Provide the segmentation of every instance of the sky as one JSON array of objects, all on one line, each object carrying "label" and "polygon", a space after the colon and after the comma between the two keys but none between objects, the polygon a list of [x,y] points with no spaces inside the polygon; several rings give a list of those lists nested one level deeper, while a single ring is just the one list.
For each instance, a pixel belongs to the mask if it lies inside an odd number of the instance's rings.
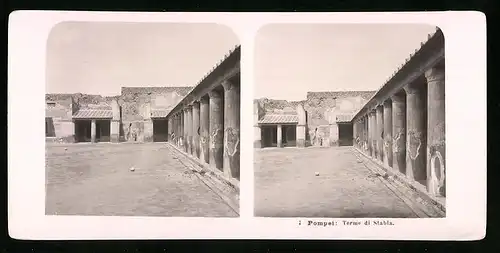
[{"label": "sky", "polygon": [[420,48],[420,43],[427,41],[428,35],[435,32],[436,26],[416,24],[271,24],[263,27],[259,30],[255,40],[254,63],[254,97],[259,98],[265,97],[275,99],[298,100],[304,100],[308,91],[378,90],[392,74],[416,48]]},{"label": "sky", "polygon": [[232,49],[240,43],[235,33],[228,27],[215,24],[149,23],[112,23],[90,22],[62,22],[52,28],[47,43],[46,93],[80,93],[97,94],[106,96],[119,95],[122,86],[194,86],[208,72]]}]

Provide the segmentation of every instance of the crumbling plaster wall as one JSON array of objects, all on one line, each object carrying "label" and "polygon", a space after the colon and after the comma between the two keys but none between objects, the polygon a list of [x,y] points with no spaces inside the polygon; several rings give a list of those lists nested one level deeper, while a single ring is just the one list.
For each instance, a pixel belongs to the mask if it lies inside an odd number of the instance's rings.
[{"label": "crumbling plaster wall", "polygon": [[[307,100],[299,101],[291,101],[270,99],[264,98],[256,100],[259,104],[262,114],[296,114],[297,104],[302,103],[306,112],[307,121],[306,132],[306,145],[324,146],[335,145],[338,141],[338,128],[336,122],[336,115],[352,115],[358,111],[373,95],[376,91],[339,91],[337,92],[307,92]],[[259,119],[263,116],[259,114]]]},{"label": "crumbling plaster wall", "polygon": [[338,127],[336,123],[336,115],[351,115],[358,111],[371,97],[376,91],[340,91],[338,92],[307,92],[307,99],[304,104],[304,108],[307,113],[306,141],[308,145],[321,146],[326,146],[335,145],[338,141]]},{"label": "crumbling plaster wall", "polygon": [[120,134],[122,141],[135,141],[144,142],[152,141],[153,134],[153,130],[151,118],[151,111],[155,109],[169,110],[175,106],[193,87],[122,87],[122,93],[118,101],[122,112],[121,119]]}]

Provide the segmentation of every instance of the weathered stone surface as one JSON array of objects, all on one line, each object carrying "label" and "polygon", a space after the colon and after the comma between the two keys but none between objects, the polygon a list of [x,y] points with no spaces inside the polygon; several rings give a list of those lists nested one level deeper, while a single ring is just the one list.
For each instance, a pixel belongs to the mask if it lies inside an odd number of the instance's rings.
[{"label": "weathered stone surface", "polygon": [[375,136],[376,134],[376,115],[375,111],[371,111],[369,115],[369,150],[370,156],[375,157],[377,156],[377,149]]},{"label": "weathered stone surface", "polygon": [[425,76],[427,80],[428,87],[428,91],[427,95],[428,101],[427,141],[428,146],[427,147],[427,188],[430,193],[435,196],[446,196],[445,186],[446,178],[446,160],[445,125],[445,78],[444,63],[443,65],[439,65],[426,71]]},{"label": "weathered stone surface", "polygon": [[92,120],[91,123],[91,142],[94,143],[96,142],[96,120]]},{"label": "weathered stone surface", "polygon": [[193,121],[192,130],[192,143],[193,155],[198,158],[200,158],[200,103],[198,102],[194,102],[192,108],[192,115]]},{"label": "weathered stone surface", "polygon": [[223,84],[224,90],[224,166],[225,174],[234,178],[239,179],[240,177],[240,89],[239,84],[225,81]]},{"label": "weathered stone surface", "polygon": [[426,178],[427,174],[426,169],[426,129],[427,125],[426,118],[426,97],[427,95],[423,89],[420,80],[416,80],[418,81],[405,87],[406,95],[406,108],[407,112],[406,123],[407,129],[406,136],[407,146],[406,150],[407,154],[406,159],[406,175],[411,179],[421,183],[426,184]]},{"label": "weathered stone surface", "polygon": [[392,96],[392,139],[393,163],[393,168],[401,173],[406,174],[406,103],[405,99],[404,94]]},{"label": "weathered stone surface", "polygon": [[183,150],[187,153],[189,152],[189,148],[188,139],[189,134],[188,132],[189,127],[188,118],[189,120],[188,110],[189,109],[185,108],[183,110],[183,134],[182,138],[183,146]]},{"label": "weathered stone surface", "polygon": [[113,142],[119,142],[119,132],[120,122],[117,120],[113,120],[111,121],[110,132],[110,141]]},{"label": "weathered stone surface", "polygon": [[392,111],[392,100],[388,100],[383,104],[384,108],[384,119],[383,142],[383,148],[384,158],[383,160],[385,165],[391,167],[393,166],[393,162],[392,139],[392,131],[393,125],[392,120],[393,116]]},{"label": "weathered stone surface", "polygon": [[143,142],[153,142],[153,121],[150,119],[146,119],[148,120],[145,120],[143,125],[144,127],[144,133]]},{"label": "weathered stone surface", "polygon": [[383,162],[384,158],[384,151],[383,153],[384,147],[384,132],[383,134],[384,128],[384,117],[383,106],[379,105],[376,110],[376,133],[375,137],[377,148],[377,157],[376,157],[379,161]]},{"label": "weathered stone surface", "polygon": [[210,138],[209,134],[210,126],[210,108],[208,96],[205,96],[201,98],[200,103],[200,159],[206,163],[209,163],[209,148]]},{"label": "weathered stone surface", "polygon": [[210,137],[209,160],[210,165],[222,171],[223,169],[223,162],[224,140],[224,133],[223,102],[221,94],[217,91],[212,91],[209,93],[210,117],[210,124],[209,129]]},{"label": "weathered stone surface", "polygon": [[282,140],[282,125],[277,125],[277,147],[283,147]]}]

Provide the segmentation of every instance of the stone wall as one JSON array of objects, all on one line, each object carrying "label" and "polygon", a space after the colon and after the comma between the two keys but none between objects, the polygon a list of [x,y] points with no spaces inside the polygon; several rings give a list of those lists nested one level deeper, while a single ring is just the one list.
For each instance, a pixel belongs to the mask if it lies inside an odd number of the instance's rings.
[{"label": "stone wall", "polygon": [[157,109],[168,110],[172,109],[193,87],[122,87],[122,94],[118,100],[121,108],[121,120],[120,135],[122,141],[140,141],[152,141],[153,131],[152,122],[150,117],[151,110]]},{"label": "stone wall", "polygon": [[307,118],[306,141],[308,145],[319,146],[328,146],[337,145],[338,141],[338,127],[336,123],[336,115],[352,115],[358,111],[371,97],[376,91],[338,91],[336,92],[308,92],[304,107],[307,113]]},{"label": "stone wall", "polygon": [[337,145],[338,139],[338,127],[336,123],[336,115],[352,115],[358,111],[373,95],[376,91],[338,91],[336,92],[307,92],[307,100],[299,101],[291,101],[262,98],[257,100],[261,107],[263,112],[267,114],[296,114],[297,104],[302,103],[306,112],[306,145],[323,146]]},{"label": "stone wall", "polygon": [[46,112],[45,119],[46,128],[47,128],[49,132],[49,136],[51,141],[63,142],[74,142],[74,126],[72,120],[73,109],[73,105],[74,101],[70,95],[64,95],[62,96],[47,96],[45,112]]},{"label": "stone wall", "polygon": [[298,103],[303,103],[303,101],[295,101],[279,100],[263,98],[261,99],[256,100],[259,104],[264,114],[296,114],[296,108]]},{"label": "stone wall", "polygon": [[46,124],[51,124],[51,128],[55,133],[55,138],[65,142],[74,140],[74,125],[72,121],[72,115],[80,109],[106,109],[111,110],[111,100],[117,100],[121,111],[121,120],[119,129],[121,141],[151,141],[153,133],[152,121],[150,117],[151,110],[156,109],[168,110],[174,107],[193,87],[122,87],[121,91],[122,95],[112,96],[104,96],[78,93],[72,94],[45,94],[46,103],[46,118],[49,118]]}]

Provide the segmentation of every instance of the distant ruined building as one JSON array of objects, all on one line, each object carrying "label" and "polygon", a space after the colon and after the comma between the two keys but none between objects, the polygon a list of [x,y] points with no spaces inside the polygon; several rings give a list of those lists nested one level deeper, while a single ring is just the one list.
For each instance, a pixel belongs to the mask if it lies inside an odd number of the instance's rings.
[{"label": "distant ruined building", "polygon": [[354,114],[364,105],[376,91],[339,91],[335,92],[307,92],[307,100],[299,101],[275,100],[266,98],[254,100],[255,142],[255,147],[320,146],[352,145],[352,127],[349,123]]},{"label": "distant ruined building", "polygon": [[[165,116],[193,87],[122,87],[120,96],[104,97],[99,95],[79,94],[46,94],[46,136],[48,141],[65,142],[133,142],[166,141],[167,136]],[[163,124],[166,128],[160,128]]]}]

